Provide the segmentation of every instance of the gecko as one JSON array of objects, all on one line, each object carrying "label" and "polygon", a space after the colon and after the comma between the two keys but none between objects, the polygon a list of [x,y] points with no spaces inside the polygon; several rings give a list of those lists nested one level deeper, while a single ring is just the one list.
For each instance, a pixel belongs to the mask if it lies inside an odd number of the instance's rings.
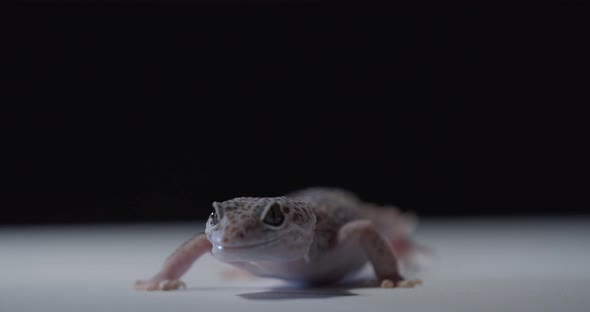
[{"label": "gecko", "polygon": [[166,259],[160,271],[150,278],[136,281],[134,287],[138,290],[174,290],[186,286],[180,279],[201,256],[210,252],[217,259],[257,276],[277,278],[309,285],[323,285],[337,282],[359,270],[368,262],[372,266],[379,285],[384,288],[411,287],[421,284],[421,280],[405,280],[400,273],[400,262],[409,261],[410,255],[418,249],[409,237],[416,224],[416,218],[411,214],[403,214],[394,206],[387,207],[365,202],[351,192],[335,188],[316,187],[296,191],[280,197],[240,197],[220,202],[212,202],[213,209],[206,223],[205,232],[198,234],[181,245]]}]

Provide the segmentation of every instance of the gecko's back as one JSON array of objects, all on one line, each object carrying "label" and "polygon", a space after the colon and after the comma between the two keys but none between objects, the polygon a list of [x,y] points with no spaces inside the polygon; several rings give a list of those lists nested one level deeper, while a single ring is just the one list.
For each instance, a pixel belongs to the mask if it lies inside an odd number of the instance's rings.
[{"label": "gecko's back", "polygon": [[315,214],[317,219],[316,228],[316,238],[322,247],[329,247],[324,240],[331,241],[338,230],[345,224],[351,221],[365,219],[371,221],[385,237],[392,240],[398,237],[406,237],[413,231],[415,224],[415,219],[413,215],[409,214],[402,214],[397,207],[391,206],[381,206],[363,201],[353,193],[341,189],[316,187],[302,190],[288,194],[287,196],[309,204]]},{"label": "gecko's back", "polygon": [[363,218],[363,213],[362,208],[363,204],[358,197],[351,193],[340,189],[326,188],[315,187],[301,190],[287,195],[289,197],[308,203],[312,210],[316,216],[316,225],[314,239],[314,243],[312,246],[312,255],[315,253],[328,251],[333,248],[336,242],[336,236],[340,228],[348,222]]}]

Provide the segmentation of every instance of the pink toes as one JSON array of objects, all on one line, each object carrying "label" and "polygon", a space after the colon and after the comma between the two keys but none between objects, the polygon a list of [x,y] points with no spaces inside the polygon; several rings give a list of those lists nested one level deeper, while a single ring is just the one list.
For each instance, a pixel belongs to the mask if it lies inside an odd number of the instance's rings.
[{"label": "pink toes", "polygon": [[176,290],[180,288],[186,288],[186,284],[180,280],[171,280],[164,282],[160,288],[160,282],[153,280],[139,280],[135,282],[134,288],[137,290],[146,291],[155,291],[160,290],[167,291]]},{"label": "pink toes", "polygon": [[381,283],[380,287],[385,288],[395,288],[393,287],[402,288],[412,288],[416,286],[422,285],[422,281],[418,279],[412,280],[401,280],[396,283],[389,279],[384,279]]},{"label": "pink toes", "polygon": [[149,291],[155,291],[160,289],[159,284],[157,281],[149,280],[137,280],[135,283],[134,287],[136,290]]},{"label": "pink toes", "polygon": [[162,290],[167,291],[176,290],[180,288],[185,288],[186,290],[186,284],[180,280],[171,280],[166,282],[165,282],[162,287]]}]

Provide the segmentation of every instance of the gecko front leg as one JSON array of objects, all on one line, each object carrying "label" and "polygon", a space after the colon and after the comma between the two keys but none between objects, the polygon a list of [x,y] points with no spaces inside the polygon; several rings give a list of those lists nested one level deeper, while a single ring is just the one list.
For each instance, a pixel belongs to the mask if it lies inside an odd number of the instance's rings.
[{"label": "gecko front leg", "polygon": [[359,246],[363,249],[373,268],[382,288],[401,287],[412,287],[420,282],[407,281],[400,275],[396,258],[392,250],[387,242],[381,235],[373,224],[368,220],[356,220],[348,223],[341,227],[338,234],[338,244],[350,245],[355,244]]},{"label": "gecko front leg", "polygon": [[187,272],[193,263],[204,254],[211,251],[212,246],[204,233],[200,233],[193,238],[185,242],[172,253],[166,260],[161,270],[151,278],[147,280],[138,280],[135,284],[135,289],[151,291],[158,290],[174,290],[185,286],[183,282],[179,280],[182,275]]}]

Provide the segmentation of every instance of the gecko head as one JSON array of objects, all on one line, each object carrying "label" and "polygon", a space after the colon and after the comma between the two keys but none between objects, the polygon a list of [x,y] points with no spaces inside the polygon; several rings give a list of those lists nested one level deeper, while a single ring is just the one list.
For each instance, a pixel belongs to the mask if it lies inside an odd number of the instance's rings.
[{"label": "gecko head", "polygon": [[212,252],[215,257],[224,262],[262,261],[290,261],[299,259],[307,256],[313,238],[316,220],[315,216],[306,203],[285,197],[261,198],[242,197],[226,201],[213,203],[213,211],[210,215],[206,225],[206,236],[213,246]]}]

